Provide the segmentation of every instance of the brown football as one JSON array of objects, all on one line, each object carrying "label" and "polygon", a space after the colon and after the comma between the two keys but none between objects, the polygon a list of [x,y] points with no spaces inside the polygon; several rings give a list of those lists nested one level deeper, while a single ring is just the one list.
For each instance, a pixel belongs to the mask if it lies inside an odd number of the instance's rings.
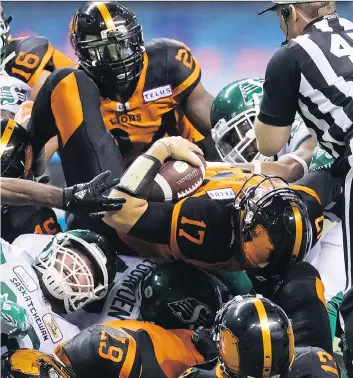
[{"label": "brown football", "polygon": [[147,200],[159,202],[169,201],[176,202],[181,199],[194,193],[203,183],[205,176],[206,162],[203,156],[198,154],[198,156],[204,165],[200,168],[195,167],[184,161],[170,159],[162,166],[151,185],[151,186]]}]

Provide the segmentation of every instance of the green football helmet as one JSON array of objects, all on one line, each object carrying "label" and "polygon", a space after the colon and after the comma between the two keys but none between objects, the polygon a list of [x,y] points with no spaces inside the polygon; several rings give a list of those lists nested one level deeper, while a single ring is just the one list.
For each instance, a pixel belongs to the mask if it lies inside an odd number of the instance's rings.
[{"label": "green football helmet", "polygon": [[254,120],[260,109],[260,104],[263,97],[263,87],[264,79],[258,78],[250,78],[236,81],[228,85],[221,90],[214,100],[211,109],[211,113],[212,135],[217,149],[223,161],[230,163],[247,163],[256,159],[261,160],[274,160],[261,155],[257,150],[256,141],[253,125]]},{"label": "green football helmet", "polygon": [[[59,300],[62,300],[67,313],[74,311],[83,306],[94,301],[104,298],[107,294],[110,286],[114,279],[117,271],[117,257],[115,249],[104,236],[95,233],[88,230],[73,230],[57,234],[37,257],[33,265],[35,269],[41,273],[41,279],[46,289],[50,295]],[[91,264],[87,265],[87,258]],[[89,265],[93,265],[93,272],[92,270]]]},{"label": "green football helmet", "polygon": [[175,262],[168,262],[161,265],[151,272],[144,280],[141,286],[141,316],[144,321],[150,321],[166,329],[195,329],[200,326],[209,327],[213,324],[216,313],[221,307],[222,303],[222,299],[219,286],[216,280],[208,273],[205,270],[179,260]]}]

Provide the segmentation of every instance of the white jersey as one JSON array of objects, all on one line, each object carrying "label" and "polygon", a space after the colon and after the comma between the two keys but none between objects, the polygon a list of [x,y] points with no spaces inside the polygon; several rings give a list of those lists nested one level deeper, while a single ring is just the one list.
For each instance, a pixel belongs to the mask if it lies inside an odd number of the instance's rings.
[{"label": "white jersey", "polygon": [[116,274],[113,285],[107,297],[102,305],[94,312],[90,312],[81,308],[76,311],[65,316],[65,319],[78,326],[81,330],[95,324],[116,320],[127,319],[140,319],[141,300],[140,289],[140,284],[147,275],[149,273],[157,267],[156,259],[125,256],[119,256],[127,266]]},{"label": "white jersey", "polygon": [[309,252],[305,260],[314,266],[319,272],[325,288],[325,299],[328,301],[340,292],[344,292],[346,283],[345,267],[344,256],[342,223],[339,222],[323,236]]},{"label": "white jersey", "polygon": [[[122,261],[122,268],[117,272],[112,286],[106,299],[103,301],[86,306],[86,309],[81,308],[72,313],[65,315],[65,319],[71,323],[76,325],[82,330],[94,324],[121,319],[140,319],[141,300],[140,291],[140,284],[145,277],[149,273],[157,267],[156,259],[127,256],[119,256]],[[36,258],[41,251],[47,246],[54,236],[50,235],[46,235],[24,234],[15,239],[13,244],[26,249],[32,258]]]},{"label": "white jersey", "polygon": [[1,288],[1,298],[12,302],[25,309],[31,324],[28,333],[24,336],[17,336],[12,338],[18,345],[19,348],[24,348],[35,349],[52,354],[58,345],[70,339],[79,333],[79,328],[71,324],[53,311],[50,304],[43,295],[36,272],[32,266],[34,260],[27,251],[21,248],[11,245],[2,239],[0,239],[1,245],[0,257],[1,269],[1,276],[0,280]]},{"label": "white jersey", "polygon": [[10,76],[3,70],[0,75],[0,111],[8,111],[14,114],[16,114],[20,107],[22,103],[29,100],[31,95],[31,87],[21,80],[14,77]]}]

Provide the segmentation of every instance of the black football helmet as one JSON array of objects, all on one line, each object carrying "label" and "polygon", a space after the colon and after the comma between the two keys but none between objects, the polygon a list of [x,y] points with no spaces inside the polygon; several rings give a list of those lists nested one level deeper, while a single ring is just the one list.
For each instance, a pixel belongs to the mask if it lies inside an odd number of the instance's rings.
[{"label": "black football helmet", "polygon": [[0,3],[0,72],[3,68],[3,64],[6,54],[6,49],[9,41],[10,35],[10,29],[9,25],[12,19],[12,17],[10,16],[6,18],[5,17],[2,7]]},{"label": "black football helmet", "polygon": [[32,165],[33,159],[32,148],[27,131],[21,126],[11,119],[1,119],[1,139],[0,146],[1,168],[1,176],[3,177],[20,178],[27,179],[32,177]]},{"label": "black football helmet", "polygon": [[34,377],[43,378],[74,378],[76,376],[71,367],[64,366],[64,365],[52,356],[36,350],[22,349],[15,350],[12,350],[1,356],[1,376],[4,378],[36,378]]},{"label": "black football helmet", "polygon": [[136,15],[124,6],[115,1],[104,1],[102,2],[89,2],[80,7],[76,12],[73,17],[70,24],[70,39],[75,52],[79,59],[79,63],[86,72],[90,76],[95,80],[97,84],[116,84],[117,87],[123,88],[130,82],[138,77],[142,71],[144,55],[144,44],[141,24],[137,24]]},{"label": "black football helmet", "polygon": [[291,323],[284,311],[277,305],[268,299],[258,296],[237,296],[223,306],[218,313],[215,322],[214,339],[219,345],[219,361],[221,369],[227,377],[247,377],[262,378],[278,376],[288,371],[294,359],[294,338]]},{"label": "black football helmet", "polygon": [[245,268],[261,270],[272,274],[284,272],[290,264],[303,260],[311,248],[312,238],[312,229],[308,212],[305,204],[283,179],[276,177],[268,177],[261,175],[251,175],[249,179],[245,181],[234,202],[234,211],[233,224],[235,228],[232,246],[241,253],[240,262],[244,264]]},{"label": "black football helmet", "polygon": [[220,308],[222,304],[221,295],[215,280],[207,273],[203,270],[192,265],[181,261],[177,261],[163,264],[151,272],[144,280],[141,286],[142,295],[141,314],[143,320],[149,321],[168,329],[175,329],[179,328],[194,329],[200,326],[210,327],[214,321],[216,313]]}]

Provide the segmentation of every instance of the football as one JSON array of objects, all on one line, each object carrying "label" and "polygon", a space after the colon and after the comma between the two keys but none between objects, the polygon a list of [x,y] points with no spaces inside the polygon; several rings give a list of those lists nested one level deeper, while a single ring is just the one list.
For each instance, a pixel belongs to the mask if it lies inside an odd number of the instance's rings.
[{"label": "football", "polygon": [[204,157],[198,154],[198,156],[204,165],[199,168],[193,166],[184,161],[169,159],[160,169],[151,185],[150,191],[147,199],[151,201],[161,202],[168,201],[176,202],[185,197],[194,193],[203,183],[205,176],[206,161],[205,161]]}]

